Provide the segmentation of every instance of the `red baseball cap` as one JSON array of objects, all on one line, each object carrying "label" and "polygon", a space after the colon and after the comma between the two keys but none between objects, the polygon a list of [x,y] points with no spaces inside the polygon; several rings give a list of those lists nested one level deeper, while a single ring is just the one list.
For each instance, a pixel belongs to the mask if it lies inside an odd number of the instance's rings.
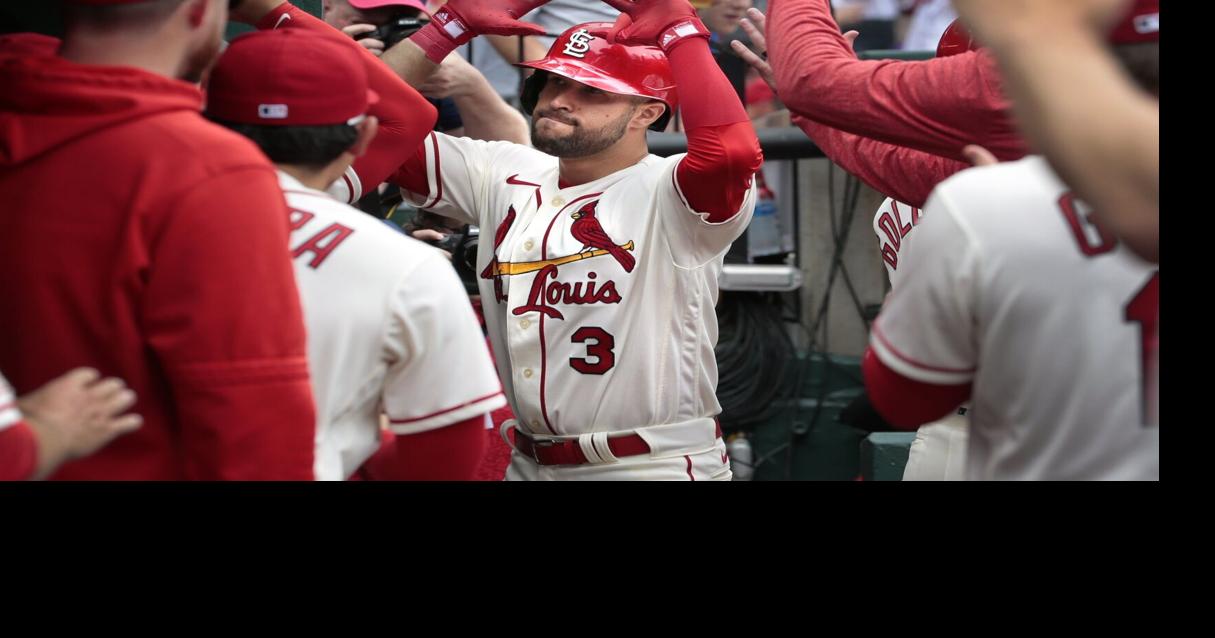
[{"label": "red baseball cap", "polygon": [[348,0],[349,4],[356,9],[369,10],[383,7],[394,6],[398,6],[414,8],[426,13],[426,2],[423,0]]},{"label": "red baseball cap", "polygon": [[352,40],[349,45],[303,29],[279,29],[254,32],[235,38],[221,57],[211,75],[207,93],[207,115],[213,118],[236,123],[277,126],[318,126],[356,123],[379,98],[370,88],[363,59]]},{"label": "red baseball cap", "polygon": [[1135,0],[1132,4],[1130,10],[1124,19],[1120,21],[1110,35],[1110,42],[1117,45],[1159,41],[1159,12],[1160,0]]}]

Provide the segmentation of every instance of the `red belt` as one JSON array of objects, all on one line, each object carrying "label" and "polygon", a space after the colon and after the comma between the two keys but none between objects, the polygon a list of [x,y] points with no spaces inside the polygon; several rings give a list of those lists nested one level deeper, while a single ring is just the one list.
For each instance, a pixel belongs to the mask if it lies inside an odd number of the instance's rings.
[{"label": "red belt", "polygon": [[[540,465],[580,465],[589,463],[577,439],[557,440],[538,440],[515,427],[513,441],[517,450]],[[637,433],[607,438],[608,447],[615,457],[625,457],[651,453],[651,449],[646,441]],[[720,425],[715,418],[717,439],[723,435]]]}]

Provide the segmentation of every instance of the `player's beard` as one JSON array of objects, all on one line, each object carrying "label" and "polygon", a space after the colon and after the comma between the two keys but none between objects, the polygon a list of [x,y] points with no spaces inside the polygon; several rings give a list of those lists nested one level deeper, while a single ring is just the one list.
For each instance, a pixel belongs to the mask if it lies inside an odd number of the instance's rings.
[{"label": "player's beard", "polygon": [[623,137],[633,114],[633,110],[628,110],[617,121],[610,123],[598,131],[589,131],[579,125],[570,124],[572,131],[564,136],[547,136],[537,130],[537,123],[545,113],[536,112],[531,125],[532,146],[542,152],[560,158],[579,158],[591,156],[608,149]]}]

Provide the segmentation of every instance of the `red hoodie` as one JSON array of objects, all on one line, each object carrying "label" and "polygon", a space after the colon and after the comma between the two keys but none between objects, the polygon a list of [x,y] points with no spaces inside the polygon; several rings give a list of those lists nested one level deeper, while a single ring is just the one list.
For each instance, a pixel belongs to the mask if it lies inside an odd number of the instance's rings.
[{"label": "red hoodie", "polygon": [[85,365],[124,379],[139,395],[135,410],[145,418],[140,430],[119,438],[93,456],[64,465],[54,479],[311,479],[315,420],[305,354],[305,333],[288,248],[288,215],[273,167],[251,142],[200,117],[201,95],[194,86],[132,68],[79,65],[53,56],[45,39],[27,34],[0,39],[0,300],[0,366],[19,393],[34,389],[70,368]]}]

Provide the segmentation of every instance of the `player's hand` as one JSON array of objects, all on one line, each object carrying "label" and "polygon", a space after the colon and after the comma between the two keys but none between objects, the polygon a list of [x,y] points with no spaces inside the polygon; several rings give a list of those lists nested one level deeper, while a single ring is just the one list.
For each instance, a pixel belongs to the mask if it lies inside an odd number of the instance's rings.
[{"label": "player's hand", "polygon": [[[438,231],[424,228],[413,231],[410,235],[417,240],[429,243],[435,243],[443,241],[448,236]],[[446,250],[440,248],[440,250],[450,262],[453,258],[452,253]]]},{"label": "player's hand", "polygon": [[453,55],[447,57],[440,65],[438,69],[424,82],[417,87],[418,92],[429,98],[440,99],[463,96],[474,92],[482,77],[479,71],[460,56]]},{"label": "player's hand", "polygon": [[962,150],[962,154],[972,165],[977,167],[994,165],[999,163],[999,160],[988,150],[978,145],[967,145]]},{"label": "player's hand", "polygon": [[123,414],[135,404],[136,396],[121,379],[113,378],[101,379],[98,371],[90,368],[77,368],[49,382],[40,388],[19,398],[18,406],[39,435],[39,443],[66,459],[78,458],[93,453],[118,436],[137,429],[143,422],[139,414]]},{"label": "player's hand", "polygon": [[665,30],[681,21],[692,21],[704,28],[695,10],[687,0],[602,0],[607,4],[620,11],[620,15],[608,36],[609,41],[629,45],[640,45],[659,46],[658,38]]},{"label": "player's hand", "polygon": [[[732,40],[731,45],[732,49],[746,62],[755,69],[761,78],[775,91],[777,87],[773,69],[767,59],[766,40],[766,15],[754,7],[747,10],[747,16],[741,20],[741,27],[751,41],[752,49],[748,48],[744,43],[738,40]],[[852,30],[842,34],[851,49],[855,40],[859,35],[858,31]]]},{"label": "player's hand", "polygon": [[1127,12],[1131,0],[1069,0],[1065,3],[1054,0],[955,0],[954,7],[974,37],[985,46],[999,48],[1012,41],[1048,37],[1043,34],[1071,31],[1078,32],[1087,31],[1102,37]]},{"label": "player's hand", "polygon": [[752,50],[738,40],[732,40],[731,46],[735,53],[756,70],[760,77],[775,91],[777,86],[773,70],[767,59],[766,40],[766,17],[759,9],[751,8],[747,10],[747,17],[742,19],[740,25],[751,41]]},{"label": "player's hand", "polygon": [[[356,43],[367,49],[373,54],[378,57],[382,55],[386,47],[384,42],[375,38],[365,38],[361,39],[356,39]],[[364,33],[369,33],[376,30],[376,26],[364,23],[355,23],[347,26],[341,29],[342,33],[352,38]]]},{"label": "player's hand", "polygon": [[412,237],[421,241],[428,242],[439,242],[445,239],[446,235],[438,231],[431,229],[419,229],[411,233]]},{"label": "player's hand", "polygon": [[518,19],[540,6],[546,4],[549,0],[450,0],[433,14],[432,19],[444,34],[459,44],[466,42],[476,35],[485,34],[508,35],[545,35],[545,30],[541,27]]}]

